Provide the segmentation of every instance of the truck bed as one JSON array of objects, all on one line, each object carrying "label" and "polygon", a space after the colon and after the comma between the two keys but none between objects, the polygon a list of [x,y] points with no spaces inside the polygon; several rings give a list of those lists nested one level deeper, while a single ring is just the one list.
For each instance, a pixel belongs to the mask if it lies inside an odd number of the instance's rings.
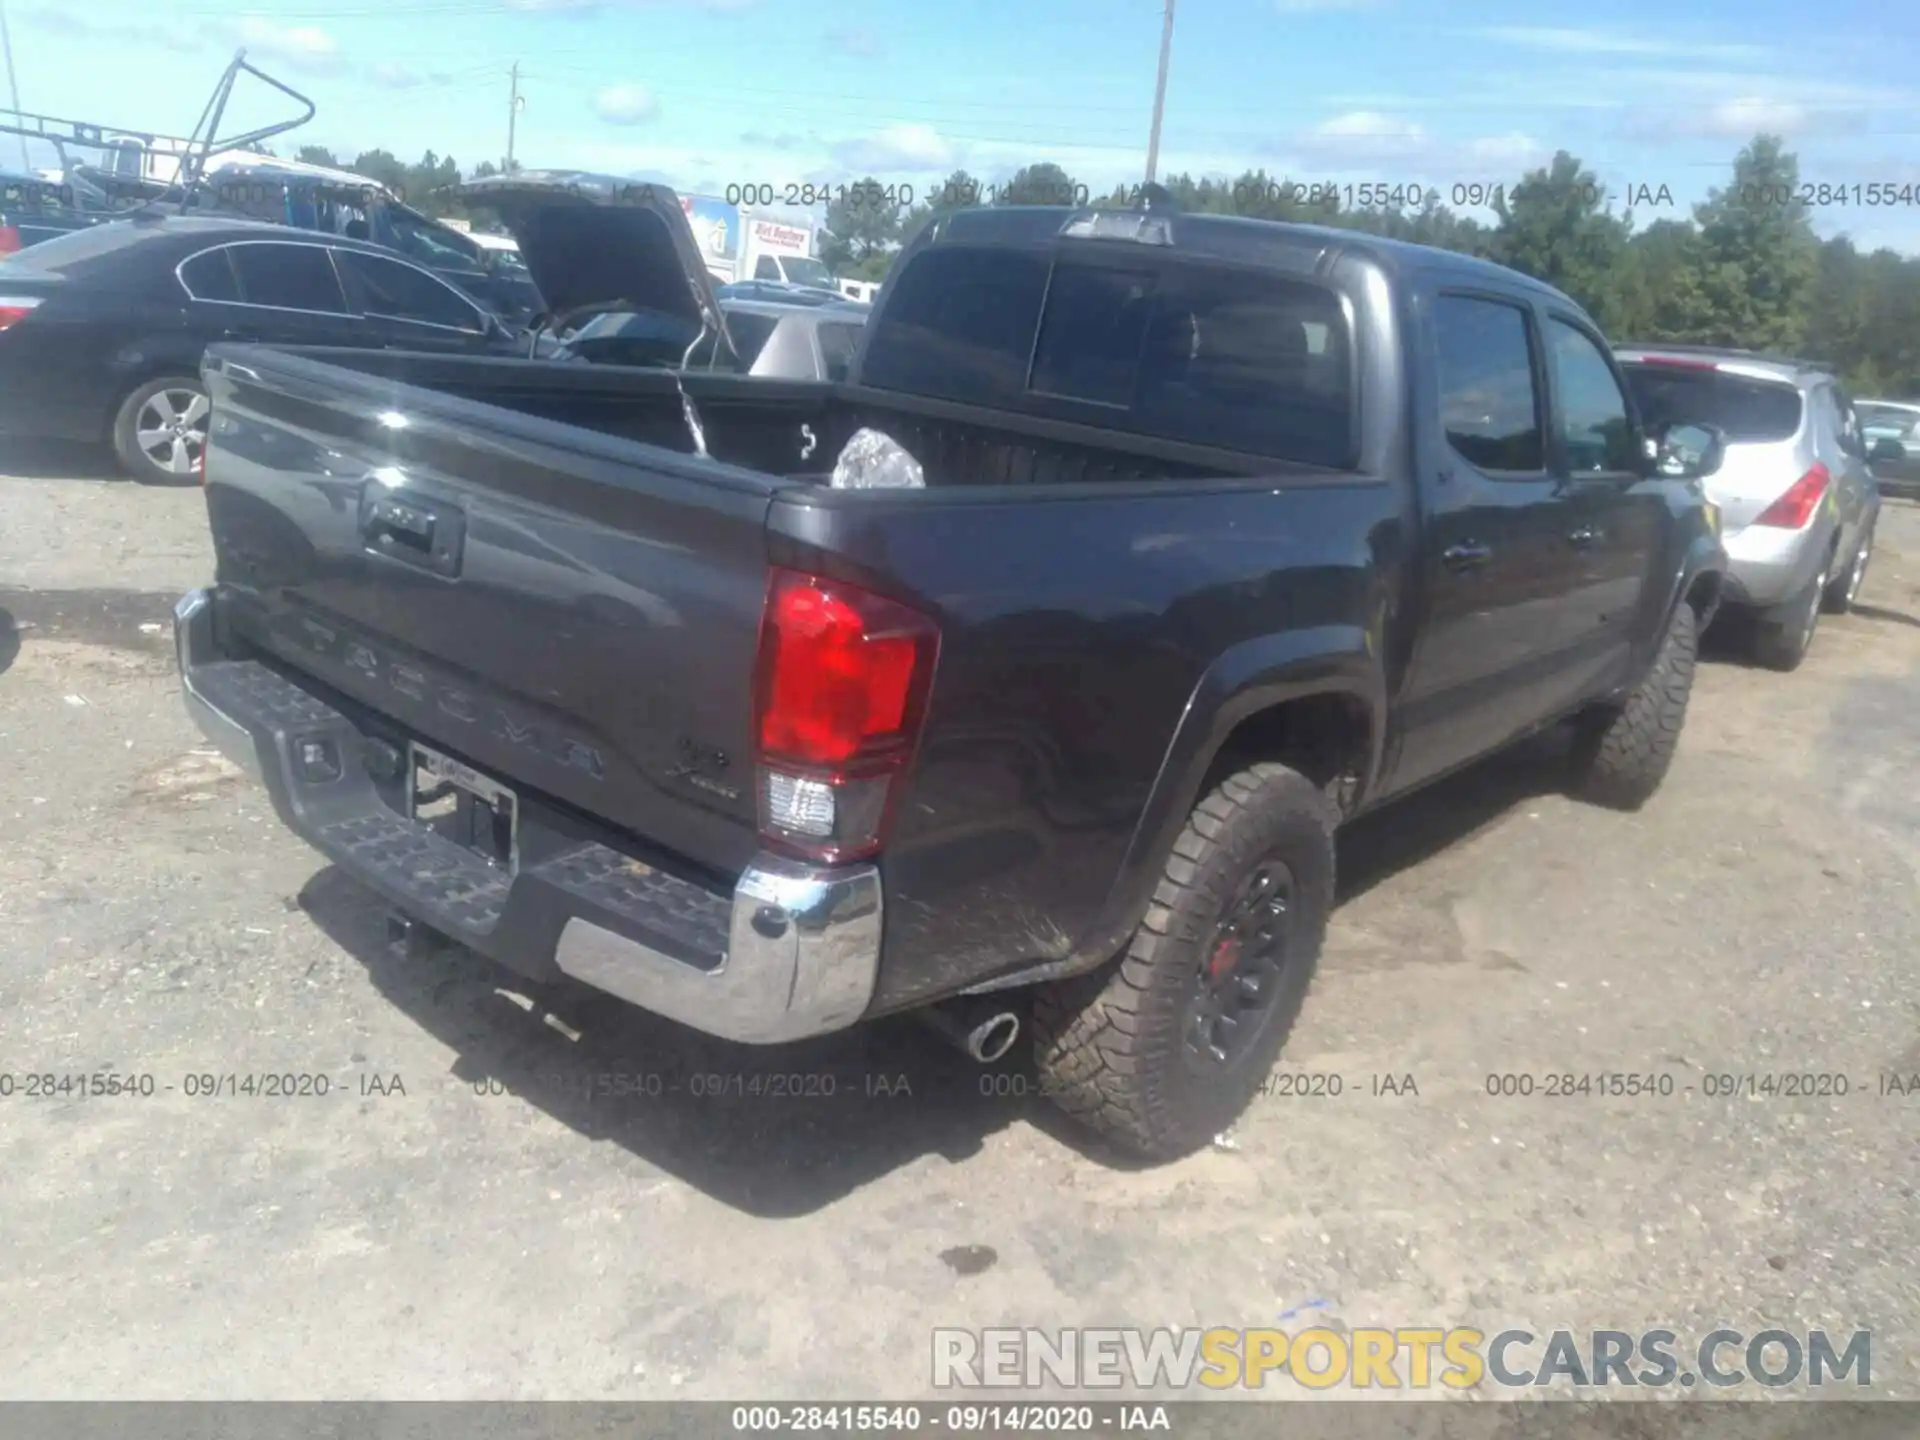
[{"label": "truck bed", "polygon": [[[1030,420],[998,427],[959,407],[827,386],[707,375],[686,376],[713,458],[695,456],[672,373],[476,358],[214,346],[204,368],[215,414],[206,470],[221,651],[265,665],[365,731],[429,744],[520,789],[548,833],[666,874],[724,893],[761,848],[754,790],[753,668],[771,566],[835,576],[917,607],[941,627],[929,714],[885,852],[887,953],[874,1008],[897,1008],[1026,963],[1059,961],[1138,890],[1157,778],[1178,759],[1182,719],[1210,662],[1281,628],[1363,657],[1367,619],[1395,600],[1368,588],[1405,522],[1406,495],[1376,475],[1306,469]],[[862,423],[889,430],[921,459],[928,490],[842,492],[821,484],[840,439]],[[415,545],[376,507],[391,500],[439,515],[436,539]]]},{"label": "truck bed", "polygon": [[990,423],[970,416],[967,407],[813,382],[788,382],[691,371],[680,378],[661,370],[606,366],[561,366],[542,361],[393,352],[283,348],[280,355],[303,355],[369,376],[691,456],[695,448],[680,396],[682,385],[701,415],[710,455],[731,464],[789,480],[824,481],[846,439],[863,426],[888,432],[922,463],[928,485],[1082,484],[1256,474],[1275,463],[1084,427],[995,416]]}]

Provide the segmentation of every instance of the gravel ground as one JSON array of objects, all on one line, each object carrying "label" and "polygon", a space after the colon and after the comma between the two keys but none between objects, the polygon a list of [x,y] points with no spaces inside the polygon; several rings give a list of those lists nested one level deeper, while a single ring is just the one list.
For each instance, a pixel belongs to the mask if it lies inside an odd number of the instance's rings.
[{"label": "gravel ground", "polygon": [[[1343,892],[1323,972],[1280,1073],[1340,1076],[1341,1095],[1266,1097],[1219,1149],[1158,1171],[1120,1167],[906,1021],[770,1053],[733,1050],[579,989],[534,994],[465,952],[398,953],[376,902],[278,826],[261,794],[204,749],[180,707],[164,625],[176,593],[212,575],[199,493],[131,487],[72,457],[3,456],[0,491],[0,876],[0,1074],[152,1074],[153,1097],[0,1099],[0,1398],[910,1398],[929,1394],[933,1327],[1276,1324],[1290,1310],[1342,1325],[1611,1328],[1872,1330],[1874,1395],[1920,1398],[1920,1096],[1880,1095],[1880,1076],[1920,1072],[1914,977],[1920,953],[1920,510],[1889,504],[1862,612],[1826,620],[1803,670],[1780,677],[1722,655],[1703,666],[1676,770],[1638,817],[1587,809],[1555,793],[1552,742],[1525,747],[1358,826],[1343,840]],[[1566,1071],[1672,1076],[1672,1093],[1641,1098],[1490,1098],[1486,1076]],[[1848,1096],[1707,1098],[1706,1075],[1842,1074]],[[325,1076],[326,1097],[190,1096],[191,1076]],[[798,1099],[732,1092],[741,1074],[809,1076]],[[592,1094],[610,1073],[637,1094]]]}]

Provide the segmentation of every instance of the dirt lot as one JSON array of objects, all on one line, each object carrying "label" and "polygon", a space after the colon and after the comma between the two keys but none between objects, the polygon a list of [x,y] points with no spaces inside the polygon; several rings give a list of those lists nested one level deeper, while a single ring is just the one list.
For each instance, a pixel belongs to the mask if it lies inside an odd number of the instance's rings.
[{"label": "dirt lot", "polygon": [[[469,954],[397,954],[376,903],[278,826],[261,795],[205,750],[179,705],[164,625],[174,596],[212,574],[199,493],[134,488],[58,458],[1,457],[0,534],[0,936],[0,1072],[152,1074],[153,1097],[0,1099],[0,1398],[879,1398],[927,1394],[933,1326],[1269,1325],[1302,1305],[1337,1324],[1713,1329],[1871,1328],[1875,1394],[1920,1397],[1920,1098],[1878,1095],[1879,1076],[1920,1072],[1920,510],[1889,504],[1863,612],[1826,622],[1801,673],[1778,677],[1724,656],[1704,666],[1677,767],[1656,803],[1634,818],[1584,808],[1557,795],[1550,740],[1478,769],[1356,829],[1343,843],[1344,905],[1284,1070],[1341,1076],[1342,1095],[1264,1098],[1224,1146],[1184,1164],[1143,1173],[1089,1154],[1035,1102],[1008,1094],[906,1021],[771,1053],[733,1050],[579,990],[532,997]],[[1671,1075],[1673,1093],[1645,1098],[1490,1098],[1487,1075],[1559,1071]],[[1843,1074],[1845,1098],[1707,1098],[1708,1074]],[[217,1076],[323,1075],[326,1097],[230,1096]],[[752,1095],[740,1074],[813,1076],[810,1099]],[[593,1094],[610,1073],[640,1094]]]}]

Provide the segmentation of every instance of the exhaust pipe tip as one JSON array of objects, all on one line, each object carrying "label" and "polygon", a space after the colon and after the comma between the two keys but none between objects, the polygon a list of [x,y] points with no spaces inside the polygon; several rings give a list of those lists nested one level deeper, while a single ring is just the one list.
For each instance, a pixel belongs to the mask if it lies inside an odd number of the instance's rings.
[{"label": "exhaust pipe tip", "polygon": [[967,1053],[979,1063],[994,1063],[1001,1059],[1012,1049],[1018,1038],[1020,1029],[1018,1016],[1009,1010],[993,1016],[971,1031],[967,1038]]},{"label": "exhaust pipe tip", "polygon": [[914,1013],[943,1039],[978,1063],[989,1064],[999,1061],[1011,1051],[1019,1038],[1022,1027],[1018,1010],[1006,1008],[1004,999],[964,996],[936,1003]]}]

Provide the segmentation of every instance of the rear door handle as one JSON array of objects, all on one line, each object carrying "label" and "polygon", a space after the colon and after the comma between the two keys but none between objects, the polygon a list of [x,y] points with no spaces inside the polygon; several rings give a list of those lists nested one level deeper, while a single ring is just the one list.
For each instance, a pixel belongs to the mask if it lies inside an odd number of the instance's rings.
[{"label": "rear door handle", "polygon": [[1603,531],[1590,527],[1581,527],[1569,533],[1568,540],[1574,547],[1583,549],[1591,547],[1603,538]]},{"label": "rear door handle", "polygon": [[1447,568],[1456,571],[1466,571],[1479,568],[1490,561],[1493,553],[1491,547],[1476,541],[1466,541],[1450,547],[1443,552],[1442,559]]}]

